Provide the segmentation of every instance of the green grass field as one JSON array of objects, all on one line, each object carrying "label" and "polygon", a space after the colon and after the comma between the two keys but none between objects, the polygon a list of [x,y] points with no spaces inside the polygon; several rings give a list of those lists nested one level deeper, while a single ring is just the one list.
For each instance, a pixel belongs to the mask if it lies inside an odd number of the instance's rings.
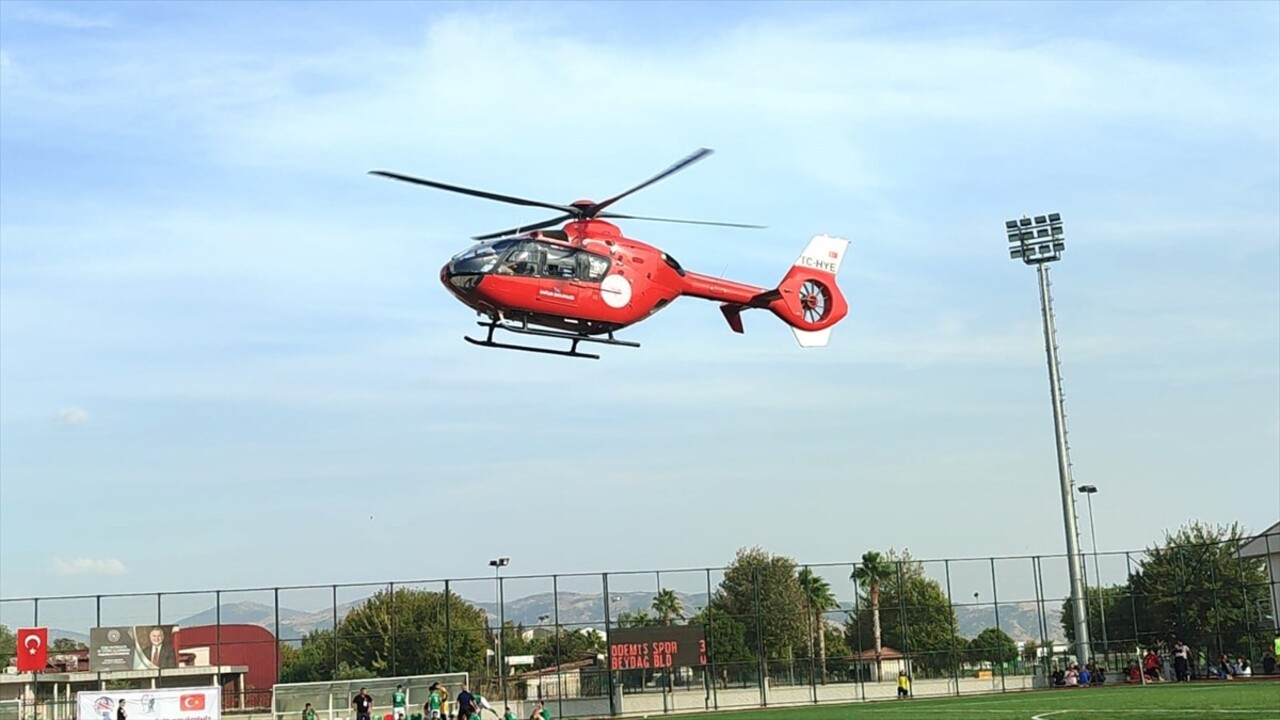
[{"label": "green grass field", "polygon": [[1280,679],[1240,682],[1207,682],[1175,685],[1125,686],[1050,690],[954,698],[896,700],[848,705],[822,705],[712,713],[716,720],[904,720],[976,720],[983,717],[998,720],[1207,720],[1280,720]]}]

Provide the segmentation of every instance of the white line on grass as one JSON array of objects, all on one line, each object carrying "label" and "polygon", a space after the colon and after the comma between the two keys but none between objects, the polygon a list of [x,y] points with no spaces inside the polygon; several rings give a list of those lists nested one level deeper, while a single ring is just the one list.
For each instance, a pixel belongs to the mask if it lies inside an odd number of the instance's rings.
[{"label": "white line on grass", "polygon": [[1130,707],[1123,710],[1105,710],[1099,707],[1083,708],[1068,708],[1068,710],[1052,710],[1036,715],[1032,715],[1032,720],[1044,720],[1054,715],[1063,715],[1067,712],[1104,712],[1108,715],[1118,715],[1127,712],[1144,712],[1144,714],[1162,714],[1162,712],[1196,712],[1196,714],[1205,714],[1209,712],[1219,715],[1246,715],[1255,712],[1275,712],[1275,710],[1260,710],[1250,707],[1222,708],[1213,708],[1213,710],[1204,710],[1204,708],[1181,708],[1153,707]]}]

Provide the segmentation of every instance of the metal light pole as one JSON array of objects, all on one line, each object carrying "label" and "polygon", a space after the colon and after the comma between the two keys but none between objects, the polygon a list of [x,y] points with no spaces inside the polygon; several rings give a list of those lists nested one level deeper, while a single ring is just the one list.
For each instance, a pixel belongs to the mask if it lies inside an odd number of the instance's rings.
[{"label": "metal light pole", "polygon": [[1079,492],[1086,495],[1095,567],[1095,582],[1097,586],[1099,610],[1100,614],[1100,626],[1102,637],[1102,644],[1104,656],[1108,653],[1108,645],[1105,615],[1105,609],[1099,565],[1098,553],[1091,501],[1092,494],[1098,493],[1098,489],[1093,485],[1083,485],[1078,488]]},{"label": "metal light pole", "polygon": [[1006,221],[1006,230],[1011,258],[1023,260],[1025,264],[1037,266],[1043,322],[1056,436],[1057,455],[1071,589],[1072,611],[1075,630],[1077,660],[1081,665],[1090,662],[1090,648],[1083,579],[1083,562],[1080,551],[1078,530],[1062,394],[1048,270],[1048,263],[1059,260],[1065,247],[1060,213]]},{"label": "metal light pole", "polygon": [[501,687],[503,702],[507,703],[507,688],[505,680],[505,673],[502,641],[505,628],[504,603],[500,574],[501,568],[510,564],[510,557],[501,557],[489,561],[489,565],[495,569],[495,596],[498,606],[498,631],[496,635],[496,647],[495,651],[497,668],[497,673]]}]

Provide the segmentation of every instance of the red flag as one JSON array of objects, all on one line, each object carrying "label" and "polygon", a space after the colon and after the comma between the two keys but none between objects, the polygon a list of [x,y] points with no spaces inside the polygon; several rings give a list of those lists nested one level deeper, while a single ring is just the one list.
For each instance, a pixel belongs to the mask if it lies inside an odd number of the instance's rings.
[{"label": "red flag", "polygon": [[46,668],[48,652],[48,628],[42,627],[40,628],[22,628],[18,630],[16,646],[17,670],[21,672],[33,672],[42,671]]}]

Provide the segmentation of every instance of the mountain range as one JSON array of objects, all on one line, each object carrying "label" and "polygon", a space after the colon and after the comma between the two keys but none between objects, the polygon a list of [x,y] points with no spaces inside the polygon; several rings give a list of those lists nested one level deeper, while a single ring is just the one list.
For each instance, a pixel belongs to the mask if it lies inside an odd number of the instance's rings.
[{"label": "mountain range", "polygon": [[[599,594],[560,591],[557,596],[549,592],[531,595],[506,601],[502,614],[502,620],[527,627],[557,623],[570,627],[602,627],[605,619],[604,602]],[[263,603],[247,601],[222,604],[220,609],[211,608],[184,618],[177,623],[181,627],[217,624],[252,624],[274,631],[277,615],[276,607]],[[314,630],[333,628],[336,613],[332,607],[316,611],[305,611],[281,606],[279,610],[279,637],[287,641],[297,641]],[[998,608],[1000,628],[1015,641],[1041,640],[1038,605],[1034,602],[1000,604]],[[955,607],[959,635],[970,639],[995,623],[992,607]],[[614,620],[622,613],[649,610],[654,595],[649,592],[618,592],[611,594],[610,619]],[[1045,602],[1045,617],[1048,638],[1055,642],[1065,642],[1058,602]],[[692,615],[707,604],[707,593],[676,593],[687,615]],[[50,632],[51,638],[63,637],[88,644],[88,634],[54,628]],[[359,599],[337,605],[336,616],[339,621],[365,600]],[[488,614],[491,619],[497,620],[496,603],[468,601]],[[839,623],[851,605],[843,604],[827,614],[829,622]]]}]

